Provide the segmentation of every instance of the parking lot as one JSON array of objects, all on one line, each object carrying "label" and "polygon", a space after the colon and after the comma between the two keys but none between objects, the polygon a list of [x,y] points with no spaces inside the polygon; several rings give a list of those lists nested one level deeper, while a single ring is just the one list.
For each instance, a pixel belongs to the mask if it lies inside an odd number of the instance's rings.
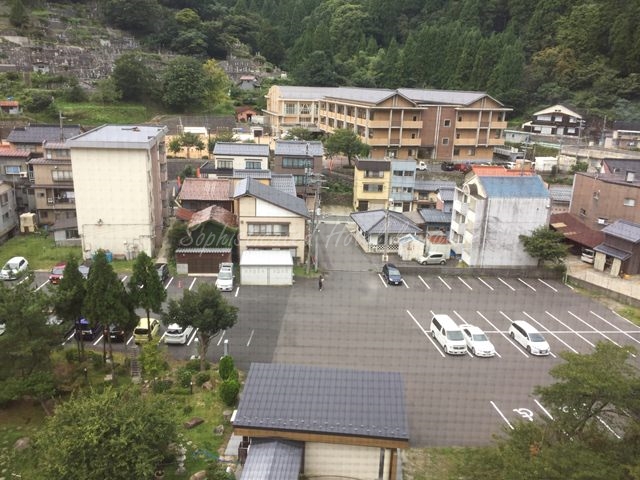
[{"label": "parking lot", "polygon": [[[640,347],[640,328],[598,303],[578,294],[561,282],[543,279],[460,276],[438,276],[428,265],[403,276],[403,284],[389,287],[380,276],[381,258],[362,254],[346,235],[335,235],[335,226],[323,225],[320,262],[325,270],[324,289],[319,291],[316,279],[298,279],[293,287],[259,287],[241,286],[223,295],[239,308],[239,322],[212,342],[209,357],[217,360],[224,352],[225,345],[240,368],[247,369],[251,362],[278,362],[380,371],[396,371],[403,374],[412,447],[488,444],[493,434],[512,427],[515,423],[551,415],[532,393],[534,386],[550,383],[549,368],[562,362],[560,352],[590,353],[598,341]],[[446,313],[458,323],[470,323],[483,329],[495,346],[497,354],[491,358],[446,355],[429,334],[429,322],[434,313]],[[506,334],[511,320],[527,320],[542,333],[551,347],[551,356],[532,357]],[[178,298],[184,289],[195,288],[202,282],[213,282],[215,277],[179,277],[166,282],[169,297]],[[187,358],[195,352],[195,343],[184,346],[172,346],[168,349],[175,358]]]}]

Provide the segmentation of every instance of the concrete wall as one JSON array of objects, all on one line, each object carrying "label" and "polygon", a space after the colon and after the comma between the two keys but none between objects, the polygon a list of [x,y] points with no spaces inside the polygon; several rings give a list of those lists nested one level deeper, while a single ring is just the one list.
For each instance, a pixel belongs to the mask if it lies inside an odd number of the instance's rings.
[{"label": "concrete wall", "polygon": [[[380,448],[333,444],[315,443],[308,442],[305,447],[305,456],[304,475],[308,478],[320,477],[327,478],[379,479],[378,473],[380,461]],[[391,455],[389,451],[385,450],[383,479],[388,479]]]}]

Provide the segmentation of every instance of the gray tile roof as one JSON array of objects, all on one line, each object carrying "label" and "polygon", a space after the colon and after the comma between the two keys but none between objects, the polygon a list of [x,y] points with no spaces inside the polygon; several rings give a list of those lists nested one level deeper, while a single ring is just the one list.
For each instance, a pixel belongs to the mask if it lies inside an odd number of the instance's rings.
[{"label": "gray tile roof", "polygon": [[248,456],[242,469],[241,480],[298,480],[300,474],[302,469],[302,462],[304,447],[304,443],[284,440],[253,438],[251,442]]},{"label": "gray tile roof", "polygon": [[570,202],[571,200],[573,187],[569,186],[555,186],[551,185],[553,186],[549,186],[549,191],[550,197],[553,201],[560,202]]},{"label": "gray tile roof", "polygon": [[62,133],[59,125],[32,124],[21,127],[15,127],[9,134],[7,138],[8,142],[18,144],[30,144],[41,143],[45,141],[52,142],[61,142],[61,132],[65,140],[82,133],[82,128],[78,125],[63,125]]},{"label": "gray tile roof", "polygon": [[608,171],[610,173],[619,173],[625,175],[627,171],[632,171],[636,173],[636,176],[640,176],[640,158],[634,159],[609,159],[605,158],[603,162],[605,166],[605,171]]},{"label": "gray tile roof", "polygon": [[284,192],[274,187],[265,185],[252,178],[243,178],[236,186],[234,194],[234,198],[241,196],[250,195],[290,211],[306,218],[310,217],[305,201],[298,197]]},{"label": "gray tile roof", "polygon": [[441,188],[448,188],[455,189],[456,183],[452,181],[426,180],[415,180],[414,190],[419,191],[435,192]]},{"label": "gray tile roof", "polygon": [[272,179],[272,174],[271,170],[244,169],[234,169],[231,175],[235,178],[249,178]]},{"label": "gray tile roof", "polygon": [[292,174],[271,174],[271,181],[270,185],[275,188],[281,191],[290,195],[297,196],[295,180]]},{"label": "gray tile roof", "polygon": [[166,133],[166,127],[157,125],[104,125],[69,139],[65,144],[70,148],[102,148],[125,149],[147,149],[154,143],[156,138]]},{"label": "gray tile roof", "polygon": [[439,188],[438,190],[438,194],[442,201],[445,202],[452,202],[454,199],[455,188]]},{"label": "gray tile roof", "polygon": [[422,209],[418,211],[426,223],[451,223],[452,217],[452,212],[443,212],[439,210],[433,209]]},{"label": "gray tile roof", "polygon": [[603,243],[603,244],[598,245],[593,249],[597,252],[603,253],[608,256],[611,256],[618,259],[622,261],[629,259],[633,255],[629,252],[627,252],[617,248],[607,245]]},{"label": "gray tile roof", "polygon": [[270,152],[269,149],[269,145],[265,144],[247,143],[223,142],[216,142],[213,152],[213,155],[229,155],[234,156],[241,155],[257,157],[268,157]]},{"label": "gray tile roof", "polygon": [[467,105],[473,103],[488,95],[483,92],[461,91],[439,90],[429,90],[417,89],[401,88],[397,91],[404,96],[419,104],[435,104],[458,105]]},{"label": "gray tile roof", "polygon": [[277,155],[304,156],[324,156],[324,149],[321,141],[298,141],[276,140],[275,145],[274,154]]},{"label": "gray tile roof", "polygon": [[602,232],[608,235],[614,236],[628,241],[632,243],[636,243],[640,242],[640,224],[635,223],[627,220],[618,220],[602,229]]},{"label": "gray tile roof", "polygon": [[388,215],[389,213],[388,226],[386,218],[386,210],[370,210],[372,211],[357,212],[351,213],[351,217],[361,230],[368,234],[378,234],[387,232],[394,235],[400,234],[419,233],[422,231],[419,227],[408,218],[401,213],[389,210]]},{"label": "gray tile roof", "polygon": [[489,198],[549,198],[549,192],[542,181],[540,177],[536,176],[506,176],[494,177],[486,176],[478,177],[486,192]]},{"label": "gray tile roof", "polygon": [[409,435],[402,376],[395,372],[376,372],[282,364],[253,363],[250,368],[234,421],[234,428],[241,427],[356,436],[409,441]]}]

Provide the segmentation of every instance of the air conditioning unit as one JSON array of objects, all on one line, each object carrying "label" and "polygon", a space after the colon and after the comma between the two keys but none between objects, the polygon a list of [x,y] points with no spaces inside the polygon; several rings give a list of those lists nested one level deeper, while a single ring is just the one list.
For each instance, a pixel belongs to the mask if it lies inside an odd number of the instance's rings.
[{"label": "air conditioning unit", "polygon": [[20,178],[27,178],[28,176],[28,172],[22,172],[22,170],[19,174]]},{"label": "air conditioning unit", "polygon": [[50,197],[48,198],[47,199],[47,203],[49,204],[53,204],[54,202],[54,198]]},{"label": "air conditioning unit", "polygon": [[607,219],[603,218],[598,218],[597,221],[598,224],[602,225],[606,225],[607,223]]}]

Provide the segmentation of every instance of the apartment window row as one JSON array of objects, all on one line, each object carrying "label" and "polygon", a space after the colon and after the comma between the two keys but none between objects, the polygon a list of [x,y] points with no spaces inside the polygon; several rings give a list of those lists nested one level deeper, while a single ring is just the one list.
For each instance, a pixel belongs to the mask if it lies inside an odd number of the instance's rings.
[{"label": "apartment window row", "polygon": [[413,188],[411,187],[393,187],[392,190],[393,193],[413,193]]},{"label": "apartment window row", "polygon": [[374,171],[366,170],[364,176],[366,178],[383,178],[384,176],[384,172],[382,171]]},{"label": "apartment window row", "polygon": [[291,158],[283,157],[282,162],[282,168],[312,168],[312,160],[308,158]]},{"label": "apartment window row", "polygon": [[0,205],[4,206],[8,204],[9,200],[9,198],[8,193],[3,193],[5,194],[0,195]]},{"label": "apartment window row", "polygon": [[52,170],[52,177],[53,181],[72,181],[73,179],[72,171],[70,170]]},{"label": "apartment window row", "polygon": [[248,226],[248,232],[247,232],[249,236],[289,236],[289,224],[283,223],[249,223]]},{"label": "apartment window row", "polygon": [[384,185],[380,184],[371,184],[365,183],[363,186],[363,191],[366,192],[383,192]]},{"label": "apartment window row", "polygon": [[413,176],[413,171],[409,170],[394,170],[393,172],[393,176],[399,177],[408,176]]},{"label": "apartment window row", "polygon": [[18,175],[22,172],[19,165],[16,166],[12,165],[6,165],[5,168],[5,174],[10,175]]}]

